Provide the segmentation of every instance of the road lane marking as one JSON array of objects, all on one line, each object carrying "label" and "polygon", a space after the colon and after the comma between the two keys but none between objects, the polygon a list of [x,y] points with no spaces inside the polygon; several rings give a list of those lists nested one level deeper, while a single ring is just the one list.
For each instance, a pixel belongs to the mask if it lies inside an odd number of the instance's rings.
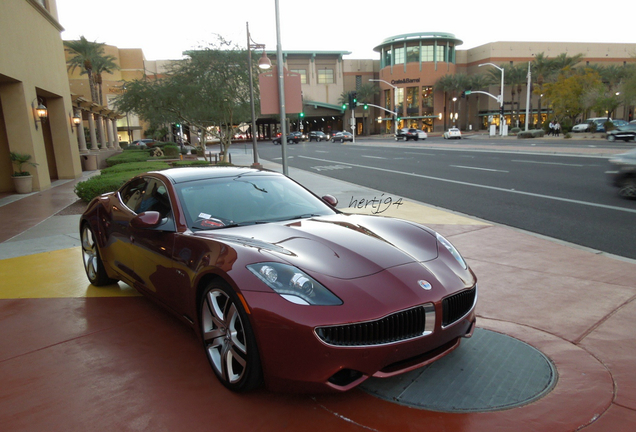
[{"label": "road lane marking", "polygon": [[503,192],[516,194],[559,201],[582,205],[592,207],[603,208],[636,214],[636,209],[632,209],[620,207],[587,202],[583,201],[538,194],[503,188],[491,186],[476,184],[460,181],[441,178],[419,174],[403,172],[384,168],[366,166],[339,161],[334,161],[304,156],[299,156],[300,158],[316,160],[336,164],[348,165],[354,167],[414,177],[467,186],[492,190]]},{"label": "road lane marking", "polygon": [[451,167],[466,169],[479,170],[483,171],[498,172],[509,173],[509,171],[502,170],[490,169],[475,167],[460,166],[456,165],[451,165]]},{"label": "road lane marking", "polygon": [[512,162],[525,163],[539,164],[548,165],[570,166],[579,167],[584,167],[587,165],[577,164],[558,163],[552,162],[545,162],[526,160],[512,160]]}]

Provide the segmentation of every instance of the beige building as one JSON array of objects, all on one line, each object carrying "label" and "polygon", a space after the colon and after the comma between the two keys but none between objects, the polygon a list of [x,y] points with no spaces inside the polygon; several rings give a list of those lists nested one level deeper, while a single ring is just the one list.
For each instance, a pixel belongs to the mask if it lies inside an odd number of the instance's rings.
[{"label": "beige building", "polygon": [[[55,0],[12,0],[0,2],[0,28],[2,32],[0,39],[0,193],[14,192],[12,176],[14,170],[10,158],[10,152],[30,154],[37,167],[27,167],[33,176],[34,191],[50,188],[52,181],[60,179],[74,179],[81,175],[82,169],[77,136],[72,121],[73,107],[66,70],[63,45],[60,34],[63,29],[58,20]],[[47,115],[42,121],[34,110],[40,105],[46,107]]]}]

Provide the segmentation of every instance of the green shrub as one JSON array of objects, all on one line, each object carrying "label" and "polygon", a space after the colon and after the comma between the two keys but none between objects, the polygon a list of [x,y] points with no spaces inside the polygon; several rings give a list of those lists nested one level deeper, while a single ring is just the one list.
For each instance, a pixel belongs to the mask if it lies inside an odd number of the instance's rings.
[{"label": "green shrub", "polygon": [[101,174],[112,174],[124,172],[144,172],[148,171],[165,169],[170,167],[169,163],[161,161],[152,161],[150,162],[133,162],[118,164],[101,170]]},{"label": "green shrub", "polygon": [[517,136],[518,139],[526,139],[533,138],[542,137],[545,135],[545,131],[542,129],[534,129],[536,130],[521,131]]},{"label": "green shrub", "polygon": [[75,187],[75,193],[81,199],[87,202],[99,195],[117,190],[124,183],[135,176],[146,172],[168,168],[171,166],[166,162],[134,162],[132,163],[123,163],[101,170],[101,174],[92,177],[85,181],[78,183]]},{"label": "green shrub", "polygon": [[188,153],[188,149],[186,147],[182,147],[181,149],[180,147],[180,154],[185,155],[189,154]]},{"label": "green shrub", "polygon": [[143,149],[135,149],[120,153],[106,159],[107,166],[112,166],[118,164],[132,162],[140,162],[148,160],[150,156],[148,151]]},{"label": "green shrub", "polygon": [[164,154],[164,155],[168,157],[178,157],[180,153],[179,152],[179,147],[175,145],[166,145],[162,147]]},{"label": "green shrub", "polygon": [[184,160],[182,161],[176,161],[171,164],[175,167],[179,167],[198,166],[210,166],[210,163],[204,160]]},{"label": "green shrub", "polygon": [[515,135],[521,132],[521,129],[517,127],[513,127],[515,128],[510,129],[510,133],[514,135]]}]

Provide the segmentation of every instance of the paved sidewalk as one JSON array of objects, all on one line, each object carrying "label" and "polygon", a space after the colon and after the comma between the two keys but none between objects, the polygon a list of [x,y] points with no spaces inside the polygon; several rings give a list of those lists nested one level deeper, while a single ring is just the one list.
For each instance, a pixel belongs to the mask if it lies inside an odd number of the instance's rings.
[{"label": "paved sidewalk", "polygon": [[[405,218],[426,224],[446,236],[460,250],[479,278],[478,327],[511,336],[539,350],[552,362],[558,373],[558,382],[547,395],[527,405],[507,410],[471,413],[450,413],[411,408],[375,397],[360,389],[337,395],[296,395],[274,394],[261,390],[243,396],[230,393],[216,381],[193,333],[168,314],[125,285],[99,289],[88,284],[82,267],[77,230],[78,215],[54,216],[77,199],[73,192],[74,181],[65,181],[52,188],[12,202],[9,198],[0,199],[0,222],[4,228],[0,237],[0,326],[4,334],[0,342],[0,430],[15,431],[49,430],[80,431],[132,430],[201,431],[205,430],[402,431],[636,431],[636,345],[632,329],[636,326],[636,264],[416,202],[386,209],[365,205],[355,211]],[[289,175],[319,195],[333,194],[344,208],[380,197],[398,199],[389,194],[292,168]],[[250,165],[251,155],[237,150],[233,154],[233,163]],[[280,166],[263,160],[264,167],[280,171]]]}]

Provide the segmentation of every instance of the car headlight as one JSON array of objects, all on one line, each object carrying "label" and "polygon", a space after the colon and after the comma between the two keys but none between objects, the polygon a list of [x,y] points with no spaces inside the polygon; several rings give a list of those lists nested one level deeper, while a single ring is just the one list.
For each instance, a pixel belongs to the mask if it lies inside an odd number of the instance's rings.
[{"label": "car headlight", "polygon": [[295,267],[289,265],[278,263],[269,262],[248,265],[247,268],[267,285],[285,299],[293,303],[303,305],[320,305],[325,306],[340,305],[344,302],[330,291],[310,276]]},{"label": "car headlight", "polygon": [[466,270],[468,267],[465,261],[461,255],[455,247],[446,239],[440,234],[436,233],[437,241],[442,244],[452,255],[460,264]]}]

